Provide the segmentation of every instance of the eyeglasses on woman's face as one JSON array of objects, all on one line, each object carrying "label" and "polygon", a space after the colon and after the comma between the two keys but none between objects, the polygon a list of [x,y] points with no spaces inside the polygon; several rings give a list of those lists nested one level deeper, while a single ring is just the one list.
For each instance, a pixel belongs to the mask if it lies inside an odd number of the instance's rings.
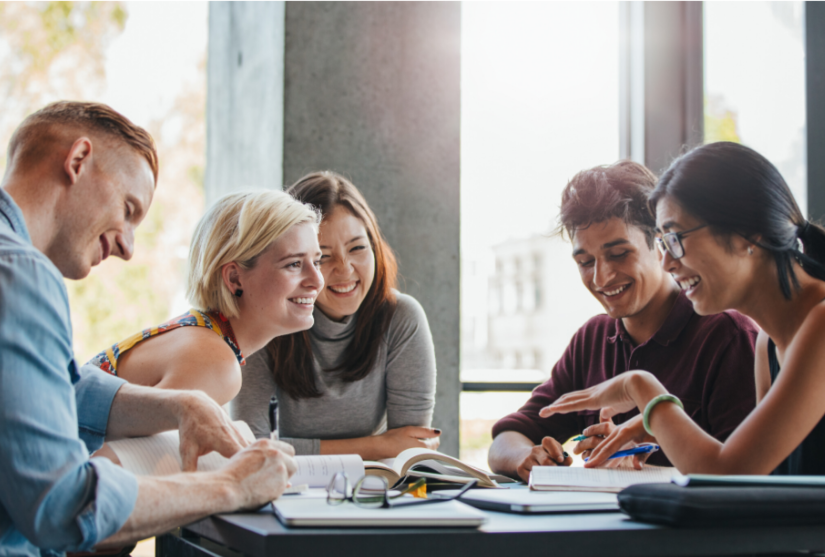
[{"label": "eyeglasses on woman's face", "polygon": [[379,476],[364,476],[354,485],[350,494],[350,484],[347,474],[343,472],[337,472],[331,479],[327,487],[327,503],[331,505],[338,505],[348,501],[365,508],[388,508],[418,504],[435,503],[458,499],[462,495],[477,484],[477,480],[473,480],[452,496],[441,496],[435,494],[426,499],[418,499],[398,501],[404,494],[412,492],[426,485],[426,480],[422,478],[391,495],[386,478]]},{"label": "eyeglasses on woman's face", "polygon": [[688,234],[708,226],[707,224],[704,224],[682,232],[674,232],[666,233],[661,236],[656,238],[656,243],[662,255],[668,254],[674,259],[681,259],[685,254],[684,246],[682,241]]}]

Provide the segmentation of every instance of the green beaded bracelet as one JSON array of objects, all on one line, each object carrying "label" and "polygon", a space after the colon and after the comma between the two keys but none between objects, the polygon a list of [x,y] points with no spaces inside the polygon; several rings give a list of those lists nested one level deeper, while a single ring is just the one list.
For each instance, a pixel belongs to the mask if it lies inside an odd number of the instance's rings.
[{"label": "green beaded bracelet", "polygon": [[643,415],[643,425],[645,430],[649,435],[654,436],[654,435],[650,428],[649,418],[651,412],[656,405],[662,402],[671,402],[680,407],[678,408],[684,409],[683,403],[676,397],[670,394],[663,394],[657,396],[650,400],[645,409]]}]

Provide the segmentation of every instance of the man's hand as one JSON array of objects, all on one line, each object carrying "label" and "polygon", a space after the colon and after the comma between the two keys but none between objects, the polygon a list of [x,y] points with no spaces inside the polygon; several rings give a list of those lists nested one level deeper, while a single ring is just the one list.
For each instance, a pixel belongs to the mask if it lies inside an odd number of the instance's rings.
[{"label": "man's hand", "polygon": [[534,446],[517,467],[516,472],[523,481],[528,482],[529,478],[530,472],[534,466],[570,466],[573,462],[572,458],[565,453],[561,445],[556,440],[551,437],[543,437],[541,445]]},{"label": "man's hand", "polygon": [[[199,457],[215,451],[228,458],[234,455],[249,444],[233,424],[224,410],[212,399],[199,391],[181,391],[179,407],[177,413],[180,438],[180,453],[184,471],[196,471]],[[291,446],[280,444],[292,451]],[[294,451],[288,454],[294,455]]]},{"label": "man's hand", "polygon": [[235,505],[236,509],[253,509],[278,498],[287,487],[289,478],[298,470],[294,458],[294,450],[292,446],[282,442],[261,439],[235,454],[222,472],[227,473],[236,486],[239,499]]},{"label": "man's hand", "polygon": [[138,478],[139,485],[137,501],[131,515],[120,531],[97,546],[98,548],[117,546],[143,539],[212,514],[257,508],[281,495],[288,485],[289,478],[297,469],[294,459],[294,451],[291,446],[280,442],[262,439],[235,454],[221,470],[213,472],[184,473],[158,477],[144,476]]}]

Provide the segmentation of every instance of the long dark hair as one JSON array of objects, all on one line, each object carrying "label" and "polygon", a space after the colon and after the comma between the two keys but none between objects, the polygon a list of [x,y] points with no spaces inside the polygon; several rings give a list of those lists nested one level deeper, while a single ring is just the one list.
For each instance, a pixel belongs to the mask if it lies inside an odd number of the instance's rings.
[{"label": "long dark hair", "polygon": [[[699,147],[676,159],[664,173],[650,197],[650,208],[655,213],[657,202],[665,197],[671,197],[690,213],[710,226],[714,233],[721,236],[737,234],[774,255],[781,290],[786,299],[791,299],[793,292],[800,288],[793,265],[795,259],[810,276],[825,281],[825,229],[806,220],[781,174],[766,158],[750,148],[732,142],[718,142]],[[802,241],[803,251],[798,250],[798,240]]]},{"label": "long dark hair", "polygon": [[[374,215],[361,194],[351,182],[339,174],[329,171],[309,173],[288,188],[287,192],[301,202],[316,206],[325,218],[338,206],[342,206],[364,223],[375,257],[375,273],[373,282],[358,310],[353,338],[346,350],[342,361],[337,367],[323,371],[342,371],[341,379],[346,382],[354,382],[364,379],[370,372],[375,362],[383,337],[387,330],[397,302],[394,290],[397,283],[397,264],[394,254],[381,233]],[[276,384],[285,392],[294,398],[315,398],[320,396],[312,371],[314,363],[308,330],[272,339],[267,348],[274,361],[273,373]]]}]

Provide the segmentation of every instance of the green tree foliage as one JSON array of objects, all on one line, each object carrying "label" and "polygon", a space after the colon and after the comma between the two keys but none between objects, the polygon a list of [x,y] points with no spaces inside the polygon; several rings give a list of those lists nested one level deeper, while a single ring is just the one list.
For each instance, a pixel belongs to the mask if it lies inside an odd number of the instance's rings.
[{"label": "green tree foliage", "polygon": [[[121,2],[2,2],[0,6],[0,100],[4,109],[0,113],[0,140],[5,147],[13,131],[23,118],[49,102],[61,99],[93,99],[99,97],[105,86],[105,50],[126,26],[127,14]],[[0,166],[5,167],[5,148],[0,157]]]},{"label": "green tree foliage", "polygon": [[738,143],[742,143],[738,130],[737,113],[724,105],[723,100],[719,97],[714,97],[710,98],[706,97],[704,101],[704,113],[705,143],[709,143],[721,141],[728,141]]}]

